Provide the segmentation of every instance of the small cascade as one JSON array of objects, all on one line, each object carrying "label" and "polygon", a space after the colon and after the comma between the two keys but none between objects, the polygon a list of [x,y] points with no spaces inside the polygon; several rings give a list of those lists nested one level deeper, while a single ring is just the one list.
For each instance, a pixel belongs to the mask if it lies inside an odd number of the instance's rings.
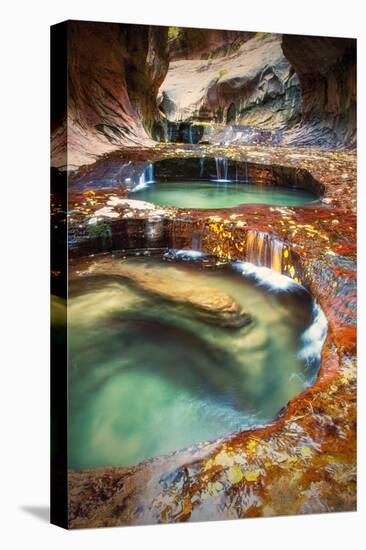
[{"label": "small cascade", "polygon": [[244,177],[244,181],[245,183],[249,183],[248,176],[248,167],[247,162],[244,162],[244,172],[245,176]]},{"label": "small cascade", "polygon": [[227,158],[215,157],[216,169],[216,181],[226,182],[230,181],[228,178],[228,162]]},{"label": "small cascade", "polygon": [[189,220],[181,220],[172,220],[171,227],[171,240],[169,249],[165,256],[165,257],[170,258],[178,257],[187,260],[193,260],[207,256],[207,253],[202,252],[202,247],[205,228],[205,224],[201,224],[193,223]]},{"label": "small cascade", "polygon": [[200,158],[200,178],[204,178],[203,177],[205,166],[205,158],[203,157],[204,158]]},{"label": "small cascade", "polygon": [[194,227],[192,233],[192,239],[191,246],[193,251],[202,251],[202,245],[205,225],[203,223],[202,226]]},{"label": "small cascade", "polygon": [[[152,163],[149,163],[147,167],[145,169],[140,179],[140,184],[141,182],[145,183],[146,184],[155,182],[154,175],[154,167]],[[141,180],[142,177],[142,181]]]},{"label": "small cascade", "polygon": [[154,166],[151,162],[145,168],[139,178],[139,183],[129,192],[136,192],[141,190],[145,188],[148,184],[155,183],[154,174]]},{"label": "small cascade", "polygon": [[246,253],[247,261],[256,265],[268,267],[277,272],[282,273],[282,261],[283,243],[274,238],[270,235],[266,233],[253,230],[247,232]]},{"label": "small cascade", "polygon": [[194,143],[193,138],[192,126],[190,125],[189,124],[188,131],[188,142],[189,144],[193,144]]}]

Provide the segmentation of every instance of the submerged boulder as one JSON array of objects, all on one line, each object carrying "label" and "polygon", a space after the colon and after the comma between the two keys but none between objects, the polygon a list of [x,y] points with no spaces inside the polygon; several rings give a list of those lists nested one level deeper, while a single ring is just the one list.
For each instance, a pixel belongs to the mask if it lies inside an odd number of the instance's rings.
[{"label": "submerged boulder", "polygon": [[100,275],[126,278],[132,284],[146,292],[157,295],[162,298],[176,302],[194,309],[195,318],[202,318],[206,322],[226,327],[239,328],[249,325],[253,320],[231,296],[221,289],[203,286],[198,283],[194,286],[191,279],[181,276],[177,285],[177,273],[171,274],[143,265],[132,266],[116,259],[106,259],[91,265],[88,270],[88,275]]}]

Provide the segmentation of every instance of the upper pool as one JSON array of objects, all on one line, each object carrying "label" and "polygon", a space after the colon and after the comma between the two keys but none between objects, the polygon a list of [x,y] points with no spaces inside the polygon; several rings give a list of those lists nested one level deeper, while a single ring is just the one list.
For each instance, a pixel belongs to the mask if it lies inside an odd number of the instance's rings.
[{"label": "upper pool", "polygon": [[299,206],[315,201],[322,194],[322,190],[309,172],[284,166],[257,164],[216,157],[217,158],[174,158],[161,160],[154,163],[145,163],[141,168],[138,177],[131,186],[128,197],[153,203],[162,206],[171,206],[185,208],[217,209],[234,207],[243,204],[268,204],[278,206]]},{"label": "upper pool", "polygon": [[258,185],[250,183],[196,180],[198,181],[182,181],[152,182],[130,193],[131,198],[142,200],[163,206],[173,206],[183,208],[225,208],[232,207],[242,204],[269,204],[283,206],[300,206],[315,200],[314,195],[304,190],[273,186]]}]

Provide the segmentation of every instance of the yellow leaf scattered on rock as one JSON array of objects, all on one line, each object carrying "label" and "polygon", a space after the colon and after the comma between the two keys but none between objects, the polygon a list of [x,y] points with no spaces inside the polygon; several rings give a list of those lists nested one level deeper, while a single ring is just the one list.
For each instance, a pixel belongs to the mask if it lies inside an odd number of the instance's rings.
[{"label": "yellow leaf scattered on rock", "polygon": [[232,454],[230,453],[225,452],[225,450],[221,450],[216,456],[213,461],[215,465],[226,466],[232,466],[234,463],[234,458]]},{"label": "yellow leaf scattered on rock", "polygon": [[258,444],[256,440],[252,439],[248,442],[247,447],[248,452],[252,453],[255,452],[256,449]]},{"label": "yellow leaf scattered on rock", "polygon": [[223,489],[223,487],[222,483],[218,482],[209,482],[207,486],[208,494],[209,492],[210,496],[213,496],[219,492]]},{"label": "yellow leaf scattered on rock", "polygon": [[251,470],[253,471],[248,471],[244,472],[244,476],[246,480],[246,481],[253,482],[251,481],[256,481],[260,475],[260,470]]},{"label": "yellow leaf scattered on rock", "polygon": [[234,465],[228,470],[227,475],[228,480],[233,484],[239,483],[243,478],[245,474],[243,474],[242,470],[236,465]]},{"label": "yellow leaf scattered on rock", "polygon": [[312,456],[312,452],[311,448],[307,446],[303,446],[300,451],[301,456],[305,458],[310,458]]}]

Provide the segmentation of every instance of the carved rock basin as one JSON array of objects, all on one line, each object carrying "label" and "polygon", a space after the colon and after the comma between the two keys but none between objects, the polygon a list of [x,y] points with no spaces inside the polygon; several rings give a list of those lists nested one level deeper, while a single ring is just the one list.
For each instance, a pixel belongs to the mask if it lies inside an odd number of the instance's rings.
[{"label": "carved rock basin", "polygon": [[248,264],[220,262],[206,255],[170,252],[162,256],[145,251],[143,256],[106,255],[77,261],[71,270],[69,313],[70,333],[70,431],[69,452],[70,466],[75,469],[103,466],[128,466],[146,458],[167,453],[269,422],[289,400],[315,381],[320,363],[320,354],[326,331],[326,322],[321,310],[303,287],[286,277],[267,269],[264,286],[259,270],[248,269]]},{"label": "carved rock basin", "polygon": [[132,184],[129,195],[132,199],[142,200],[162,206],[173,206],[181,208],[201,208],[205,209],[234,207],[240,204],[268,204],[284,206],[296,206],[315,201],[321,193],[321,189],[307,171],[299,172],[279,166],[267,167],[253,163],[239,162],[224,157],[202,158],[185,158],[167,159],[153,163],[148,163],[144,166],[137,183]]}]

